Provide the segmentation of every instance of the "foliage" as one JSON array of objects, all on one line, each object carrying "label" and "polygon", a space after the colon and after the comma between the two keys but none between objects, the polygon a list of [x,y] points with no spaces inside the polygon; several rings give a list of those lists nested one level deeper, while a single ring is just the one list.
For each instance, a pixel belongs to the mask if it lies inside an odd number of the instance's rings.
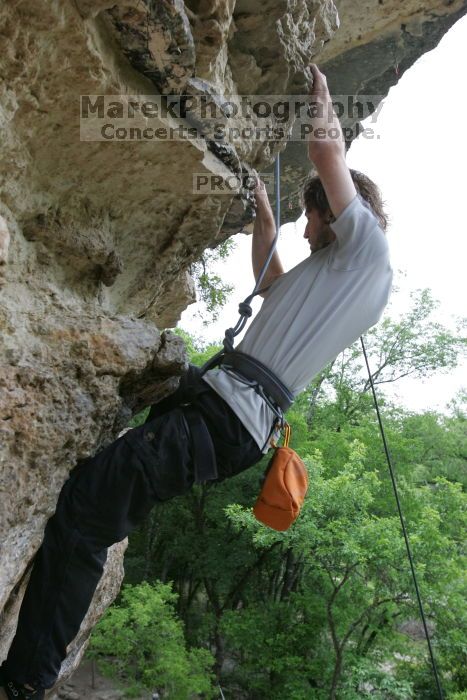
[{"label": "foliage", "polygon": [[[438,304],[432,299],[430,290],[413,291],[411,308],[399,319],[395,320],[387,316],[366,334],[366,343],[373,382],[376,386],[395,382],[406,377],[425,378],[434,372],[448,371],[456,366],[461,356],[465,354],[467,340],[461,333],[465,325],[464,321],[458,321],[458,332],[454,333],[431,318]],[[340,416],[353,423],[357,422],[361,414],[366,414],[371,405],[370,384],[363,358],[360,340],[343,352],[321,372],[315,377],[308,391],[299,397],[300,407],[307,414],[308,423],[319,427],[314,420],[314,408],[323,401],[327,403],[330,410],[322,415],[325,424],[330,413],[338,428]]]},{"label": "foliage", "polygon": [[181,328],[175,329],[175,333],[181,337],[185,344],[186,350],[190,363],[201,367],[206,361],[221,349],[222,345],[221,343],[214,343],[206,344],[200,338],[195,338]]},{"label": "foliage", "polygon": [[227,300],[233,289],[233,287],[224,283],[221,277],[211,271],[212,265],[218,261],[226,259],[233,251],[235,244],[232,239],[228,239],[213,249],[209,249],[205,251],[198,261],[193,264],[191,268],[191,273],[194,277],[199,299],[202,303],[203,309],[198,315],[202,321],[203,325],[206,326],[212,322],[217,320],[220,310]]},{"label": "foliage", "polygon": [[99,667],[108,674],[127,684],[131,695],[139,694],[144,691],[158,689],[162,696],[176,700],[198,697],[201,692],[205,698],[213,697],[211,670],[213,660],[209,651],[201,648],[186,649],[182,625],[173,612],[176,598],[169,585],[143,583],[136,586],[126,585],[123,589],[118,603],[111,606],[93,631],[88,654],[99,660]]}]

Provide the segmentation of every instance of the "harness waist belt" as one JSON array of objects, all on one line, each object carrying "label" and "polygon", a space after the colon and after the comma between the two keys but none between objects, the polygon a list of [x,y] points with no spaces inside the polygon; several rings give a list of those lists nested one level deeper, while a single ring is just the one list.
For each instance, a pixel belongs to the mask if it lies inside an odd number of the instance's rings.
[{"label": "harness waist belt", "polygon": [[235,351],[224,353],[220,361],[219,365],[228,367],[236,370],[248,380],[256,381],[263,389],[267,396],[285,412],[292,404],[294,400],[294,396],[291,392],[271,370],[255,358],[241,352]]}]

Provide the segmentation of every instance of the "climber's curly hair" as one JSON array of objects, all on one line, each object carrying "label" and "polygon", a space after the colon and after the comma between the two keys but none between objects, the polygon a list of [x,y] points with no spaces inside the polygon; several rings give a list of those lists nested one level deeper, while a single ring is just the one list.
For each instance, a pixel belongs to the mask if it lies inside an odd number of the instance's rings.
[{"label": "climber's curly hair", "polygon": [[[354,169],[350,169],[351,176],[357,191],[368,204],[377,218],[383,231],[387,230],[388,218],[384,210],[383,202],[379,188],[371,179],[362,173]],[[302,205],[305,210],[316,209],[321,214],[326,214],[330,208],[323,186],[318,176],[313,176],[306,181],[302,192]]]}]

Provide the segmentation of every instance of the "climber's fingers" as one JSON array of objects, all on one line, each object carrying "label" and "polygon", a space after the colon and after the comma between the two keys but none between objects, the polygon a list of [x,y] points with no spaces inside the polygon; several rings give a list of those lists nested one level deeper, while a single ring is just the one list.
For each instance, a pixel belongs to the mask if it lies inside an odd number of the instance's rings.
[{"label": "climber's fingers", "polygon": [[328,89],[326,76],[321,72],[315,63],[310,64],[310,69],[313,79],[313,85],[311,89],[311,95],[316,95],[322,93],[328,93]]}]

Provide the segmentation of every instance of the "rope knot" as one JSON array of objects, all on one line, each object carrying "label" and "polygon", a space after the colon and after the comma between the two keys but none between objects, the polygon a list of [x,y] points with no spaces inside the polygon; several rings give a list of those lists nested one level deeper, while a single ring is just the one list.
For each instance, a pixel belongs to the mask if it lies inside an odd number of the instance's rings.
[{"label": "rope knot", "polygon": [[223,346],[225,351],[228,352],[232,352],[234,347],[234,344],[235,332],[233,328],[230,328],[225,331],[225,336],[223,342]]},{"label": "rope knot", "polygon": [[245,302],[241,302],[239,305],[239,314],[244,317],[251,317],[253,312],[252,313],[252,308],[249,303]]}]

